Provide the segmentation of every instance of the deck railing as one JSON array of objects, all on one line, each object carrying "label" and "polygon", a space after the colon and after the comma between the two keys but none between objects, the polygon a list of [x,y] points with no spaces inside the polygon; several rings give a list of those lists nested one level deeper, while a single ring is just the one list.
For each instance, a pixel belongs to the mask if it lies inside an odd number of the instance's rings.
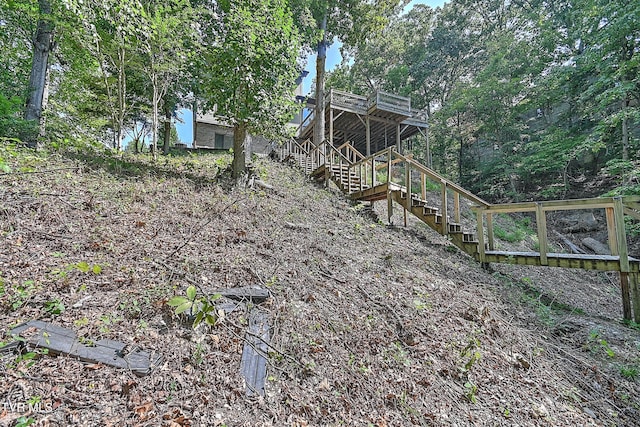
[{"label": "deck railing", "polygon": [[392,94],[380,91],[375,94],[375,103],[377,108],[405,115],[410,117],[412,115],[411,102],[410,98]]},{"label": "deck railing", "polygon": [[325,102],[329,103],[333,106],[349,109],[355,111],[355,112],[366,113],[368,106],[368,99],[367,97],[350,93],[333,89],[330,89],[325,98]]}]

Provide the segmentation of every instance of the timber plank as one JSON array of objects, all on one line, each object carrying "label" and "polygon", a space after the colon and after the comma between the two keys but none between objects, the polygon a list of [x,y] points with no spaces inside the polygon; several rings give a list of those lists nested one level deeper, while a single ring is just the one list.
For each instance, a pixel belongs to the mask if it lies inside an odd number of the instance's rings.
[{"label": "timber plank", "polygon": [[258,304],[263,302],[271,296],[269,290],[261,287],[252,287],[249,286],[245,287],[229,288],[215,291],[213,292],[221,295],[226,298],[238,301],[250,301]]},{"label": "timber plank", "polygon": [[245,337],[245,343],[242,354],[241,365],[241,373],[245,380],[246,390],[248,396],[259,395],[263,397],[265,393],[266,373],[266,368],[270,335],[269,330],[268,315],[261,310],[254,308],[249,315],[249,325]]},{"label": "timber plank", "polygon": [[16,327],[9,332],[14,336],[20,336],[33,346],[47,349],[54,354],[62,354],[77,358],[83,362],[100,363],[117,368],[130,370],[137,375],[142,376],[149,374],[153,368],[160,363],[161,357],[121,342],[105,339],[94,342],[90,340],[80,340],[73,330],[38,320],[32,320]]},{"label": "timber plank", "polygon": [[[572,254],[548,253],[547,258],[548,266],[552,267],[575,268],[580,268],[588,270],[609,271],[620,271],[620,264],[619,257],[615,256],[584,254]],[[506,263],[511,264],[524,265],[541,266],[540,257],[539,252],[518,252],[496,251],[485,251],[485,258],[486,262]],[[629,258],[631,272],[638,272],[640,269],[640,260],[633,258]]]}]

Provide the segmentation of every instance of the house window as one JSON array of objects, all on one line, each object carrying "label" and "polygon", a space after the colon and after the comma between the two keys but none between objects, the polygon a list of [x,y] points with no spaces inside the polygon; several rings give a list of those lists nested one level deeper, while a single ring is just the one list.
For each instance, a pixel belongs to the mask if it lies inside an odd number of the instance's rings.
[{"label": "house window", "polygon": [[224,145],[225,139],[225,134],[215,133],[214,148],[217,149],[224,149],[225,147],[225,143]]}]

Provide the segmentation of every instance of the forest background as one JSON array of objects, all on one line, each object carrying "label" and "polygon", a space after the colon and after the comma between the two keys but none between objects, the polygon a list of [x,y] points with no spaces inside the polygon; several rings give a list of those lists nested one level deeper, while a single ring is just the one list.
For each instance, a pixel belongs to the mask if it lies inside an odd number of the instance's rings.
[{"label": "forest background", "polygon": [[[203,108],[215,107],[238,130],[240,140],[250,131],[278,140],[286,137],[283,126],[296,108],[290,101],[291,86],[311,52],[324,49],[334,41],[339,41],[343,62],[326,76],[326,86],[366,95],[381,90],[411,97],[413,107],[429,115],[433,168],[487,199],[495,201],[595,196],[605,194],[638,194],[640,119],[640,3],[617,0],[516,0],[453,0],[436,9],[421,3],[406,11],[407,2],[338,0],[324,1],[283,0],[226,2],[171,0],[80,1],[74,0],[9,0],[0,5],[0,136],[42,145],[97,144],[121,151],[124,138],[131,139],[130,151],[144,151],[147,138],[167,152],[176,139],[175,116],[179,108],[197,103]],[[426,161],[425,140],[417,136],[408,147],[419,160]],[[37,73],[38,60],[46,65]]]}]

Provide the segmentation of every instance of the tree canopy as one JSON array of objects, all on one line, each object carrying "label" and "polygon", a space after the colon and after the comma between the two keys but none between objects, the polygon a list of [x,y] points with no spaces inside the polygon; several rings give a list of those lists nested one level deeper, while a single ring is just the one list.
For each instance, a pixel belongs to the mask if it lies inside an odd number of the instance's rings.
[{"label": "tree canopy", "polygon": [[[364,94],[384,90],[411,97],[413,106],[428,114],[430,143],[436,169],[484,196],[493,200],[558,197],[588,189],[583,183],[593,180],[615,181],[621,192],[640,193],[640,59],[640,3],[620,0],[560,0],[556,1],[452,0],[435,9],[420,4],[405,12],[406,0],[253,0],[211,2],[202,0],[105,0],[27,0],[0,4],[0,136],[34,140],[34,121],[41,127],[40,140],[68,137],[97,140],[118,150],[130,129],[149,129],[153,147],[164,125],[164,141],[169,141],[175,109],[195,101],[225,117],[237,132],[235,176],[243,169],[242,152],[247,132],[274,137],[285,132],[283,124],[290,113],[291,87],[311,50],[318,50],[316,96],[322,109],[326,48],[335,40],[342,41],[344,62],[326,78],[330,86]],[[425,142],[419,135],[411,145],[419,159]],[[315,135],[324,136],[321,114]]]}]

